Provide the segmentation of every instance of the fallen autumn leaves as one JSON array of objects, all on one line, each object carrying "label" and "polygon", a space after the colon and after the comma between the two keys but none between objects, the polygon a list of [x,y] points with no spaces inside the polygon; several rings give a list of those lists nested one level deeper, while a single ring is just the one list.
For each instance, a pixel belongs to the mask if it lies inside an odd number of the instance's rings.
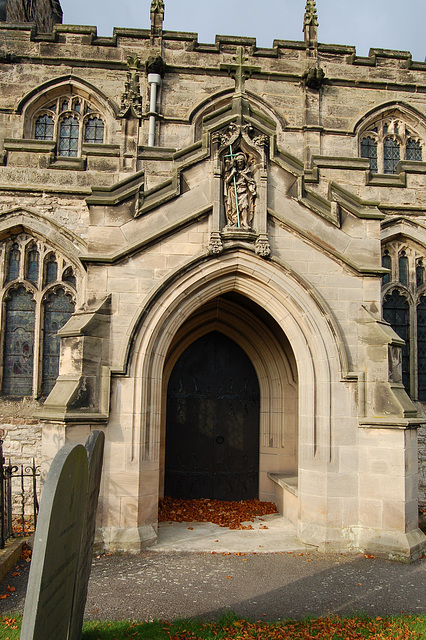
[{"label": "fallen autumn leaves", "polygon": [[[373,618],[361,617],[341,618],[337,616],[297,621],[286,620],[275,623],[253,622],[242,620],[232,614],[228,614],[216,622],[209,623],[198,620],[183,620],[174,622],[158,621],[151,622],[119,621],[100,622],[98,621],[84,622],[82,640],[152,640],[210,640],[214,638],[222,640],[385,640],[421,640],[425,637],[426,625],[426,616],[401,616],[390,618]],[[21,617],[0,617],[0,638],[6,640],[18,640]]]},{"label": "fallen autumn leaves", "polygon": [[251,525],[243,525],[244,522],[253,522],[255,517],[277,513],[276,506],[270,502],[262,502],[256,499],[238,502],[234,501],[223,501],[207,499],[198,499],[188,500],[165,497],[159,501],[158,521],[163,522],[209,522],[233,529],[252,529]]},{"label": "fallen autumn leaves", "polygon": [[[29,563],[31,560],[32,552],[30,548],[25,544],[24,544],[21,551],[20,560]],[[0,594],[0,600],[7,599],[12,593],[16,591],[15,587],[12,587],[8,584],[4,593]],[[16,566],[15,570],[12,574],[13,577],[19,576],[20,572],[18,570],[20,567]],[[21,567],[25,567],[25,565],[21,564]]]},{"label": "fallen autumn leaves", "polygon": [[[247,640],[251,639],[266,640],[382,640],[386,639],[399,640],[419,639],[423,637],[416,623],[424,623],[424,618],[414,618],[409,616],[396,619],[383,619],[379,617],[372,619],[362,619],[358,618],[344,619],[337,617],[328,617],[304,621],[291,621],[274,624],[236,620],[225,626],[213,623],[201,625],[200,634],[195,630],[183,628],[176,633],[171,630],[167,634],[170,640],[198,640],[209,637],[219,637],[223,640]],[[209,631],[213,636],[203,635],[203,631]],[[163,628],[167,633],[167,627]]]}]

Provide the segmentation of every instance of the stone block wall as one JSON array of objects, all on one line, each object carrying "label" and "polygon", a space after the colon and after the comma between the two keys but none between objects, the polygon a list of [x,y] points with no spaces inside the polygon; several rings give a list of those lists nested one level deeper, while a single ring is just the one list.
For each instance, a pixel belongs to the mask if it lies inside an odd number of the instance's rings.
[{"label": "stone block wall", "polygon": [[38,466],[41,462],[41,434],[42,426],[38,419],[30,418],[18,418],[0,418],[0,436],[3,440],[3,451],[6,463],[17,464],[19,465],[32,464],[33,458]]},{"label": "stone block wall", "polygon": [[[277,44],[271,51],[257,49],[253,39],[217,37],[215,45],[202,45],[192,34],[164,34],[161,52],[167,69],[159,95],[156,148],[147,148],[149,89],[144,64],[153,50],[148,30],[115,30],[113,38],[99,38],[92,27],[56,26],[53,39],[34,35],[30,28],[0,27],[0,43],[11,56],[3,65],[0,123],[0,221],[17,208],[29,209],[28,218],[40,216],[39,229],[46,220],[74,244],[76,262],[85,254],[87,270],[81,269],[78,306],[111,295],[111,342],[107,367],[125,373],[126,341],[136,332],[142,307],[154,291],[159,297],[169,278],[189,270],[192,262],[204,255],[209,244],[212,164],[201,164],[211,151],[197,146],[209,126],[209,115],[230,102],[235,83],[226,68],[235,65],[237,46],[243,46],[245,57],[259,69],[245,82],[251,103],[264,117],[264,127],[272,127],[280,156],[278,165],[272,147],[268,169],[269,238],[273,258],[280,259],[323,299],[345,338],[351,372],[363,368],[355,319],[362,304],[377,314],[380,303],[380,277],[372,271],[381,269],[379,217],[386,215],[388,228],[397,216],[411,217],[409,230],[415,236],[426,218],[426,163],[407,163],[399,175],[375,178],[368,171],[368,160],[360,158],[359,133],[372,110],[383,110],[385,104],[404,105],[414,129],[426,142],[425,64],[403,59],[395,52],[374,52],[370,58],[359,58],[352,47],[320,45],[317,64],[325,71],[326,82],[319,92],[307,88],[302,81],[308,60],[304,42]],[[106,124],[103,144],[82,146],[82,158],[54,158],[54,143],[33,144],[34,118],[47,95],[57,96],[69,82],[84,99],[94,99]],[[6,457],[13,463],[41,462],[41,424],[32,416],[41,408],[37,400],[0,403],[0,424]],[[144,117],[123,119],[119,114],[129,70],[125,60],[136,55],[141,65],[137,84]],[[138,484],[117,431],[129,428],[136,413],[130,403],[109,427],[117,430],[111,460],[119,471],[128,464],[132,490]],[[420,501],[426,505],[426,427],[419,429]],[[127,524],[135,519],[124,478],[120,507],[110,507]],[[175,194],[156,195],[148,191],[168,179],[179,168]],[[157,478],[148,459],[146,472],[153,473],[144,512],[156,509]],[[135,183],[129,186],[128,198],[116,202],[107,194],[132,175]],[[193,155],[199,154],[197,164],[185,149],[194,142]],[[323,209],[330,199],[333,205],[325,217]],[[343,188],[330,195],[333,183]],[[105,512],[115,498],[105,499]],[[354,269],[370,275],[354,277]],[[349,505],[347,495],[335,497]],[[361,212],[367,205],[371,201],[368,216]],[[418,235],[418,242],[426,246],[424,238]],[[187,216],[198,211],[196,220]],[[353,414],[354,433],[358,422]]]}]

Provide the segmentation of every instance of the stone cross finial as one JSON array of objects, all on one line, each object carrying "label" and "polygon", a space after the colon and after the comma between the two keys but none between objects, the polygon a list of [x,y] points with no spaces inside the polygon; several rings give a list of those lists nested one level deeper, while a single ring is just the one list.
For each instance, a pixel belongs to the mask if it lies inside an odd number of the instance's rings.
[{"label": "stone cross finial", "polygon": [[253,72],[261,71],[261,68],[255,66],[244,64],[249,59],[244,56],[244,50],[242,46],[238,46],[236,51],[235,64],[221,64],[220,69],[226,69],[231,76],[235,79],[235,95],[243,95],[245,92],[245,80],[250,77]]},{"label": "stone cross finial", "polygon": [[165,9],[165,5],[163,0],[152,0],[151,5],[150,13],[151,19],[151,36],[155,37],[160,36],[162,32],[164,19]]},{"label": "stone cross finial", "polygon": [[317,33],[318,21],[317,10],[315,0],[307,0],[305,10],[303,32],[304,30],[305,42],[308,46],[317,46]]}]

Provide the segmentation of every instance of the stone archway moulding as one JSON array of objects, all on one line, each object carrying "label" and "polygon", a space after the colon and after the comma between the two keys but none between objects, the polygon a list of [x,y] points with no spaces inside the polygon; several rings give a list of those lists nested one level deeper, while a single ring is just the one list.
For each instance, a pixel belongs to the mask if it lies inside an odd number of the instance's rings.
[{"label": "stone archway moulding", "polygon": [[299,441],[302,446],[301,450],[311,461],[326,462],[330,460],[332,383],[340,380],[342,369],[336,337],[336,328],[332,328],[325,318],[330,317],[326,308],[320,308],[317,300],[288,271],[273,263],[263,261],[250,252],[238,250],[190,267],[160,293],[139,326],[132,349],[129,373],[134,380],[134,402],[132,437],[132,458],[140,451],[143,461],[158,461],[160,441],[162,386],[163,373],[166,356],[174,337],[181,326],[200,306],[221,295],[234,290],[264,308],[281,327],[288,339],[296,358],[299,386],[299,397],[304,399],[299,404]]},{"label": "stone archway moulding", "polygon": [[[260,446],[264,449],[279,449],[287,455],[294,454],[293,462],[296,460],[296,452],[293,447],[297,437],[297,426],[295,416],[290,428],[285,428],[283,416],[286,411],[287,427],[291,422],[290,416],[296,407],[297,387],[297,378],[294,364],[281,335],[267,326],[256,314],[245,307],[243,301],[238,302],[220,298],[204,305],[182,325],[176,334],[168,354],[163,373],[163,393],[162,406],[166,407],[168,382],[172,371],[178,359],[193,342],[210,332],[219,331],[241,347],[249,358],[255,370],[258,380],[261,400],[260,423]],[[166,416],[162,410],[161,451],[165,453],[166,423]],[[160,469],[164,461],[160,455]],[[287,457],[286,468],[291,466]]]},{"label": "stone archway moulding", "polygon": [[15,207],[0,213],[0,238],[17,229],[21,229],[27,233],[32,233],[55,246],[60,251],[66,254],[69,259],[73,259],[78,264],[80,264],[79,256],[87,251],[87,246],[85,242],[75,234],[59,225],[53,220],[37,211],[27,208]]}]

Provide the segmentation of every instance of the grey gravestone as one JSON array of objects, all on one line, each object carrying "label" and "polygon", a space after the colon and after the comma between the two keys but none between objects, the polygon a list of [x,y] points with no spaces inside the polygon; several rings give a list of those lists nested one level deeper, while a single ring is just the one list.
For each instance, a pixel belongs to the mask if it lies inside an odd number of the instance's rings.
[{"label": "grey gravestone", "polygon": [[76,576],[80,554],[80,543],[87,496],[88,469],[86,449],[81,445],[65,445],[54,458],[44,486],[36,532],[22,625],[20,640],[66,640],[68,636]]},{"label": "grey gravestone", "polygon": [[78,567],[70,629],[69,640],[81,640],[84,612],[87,596],[88,581],[90,576],[94,541],[96,526],[96,516],[102,468],[105,436],[102,431],[92,431],[85,445],[88,458],[88,480],[87,503],[82,533],[80,559]]}]

